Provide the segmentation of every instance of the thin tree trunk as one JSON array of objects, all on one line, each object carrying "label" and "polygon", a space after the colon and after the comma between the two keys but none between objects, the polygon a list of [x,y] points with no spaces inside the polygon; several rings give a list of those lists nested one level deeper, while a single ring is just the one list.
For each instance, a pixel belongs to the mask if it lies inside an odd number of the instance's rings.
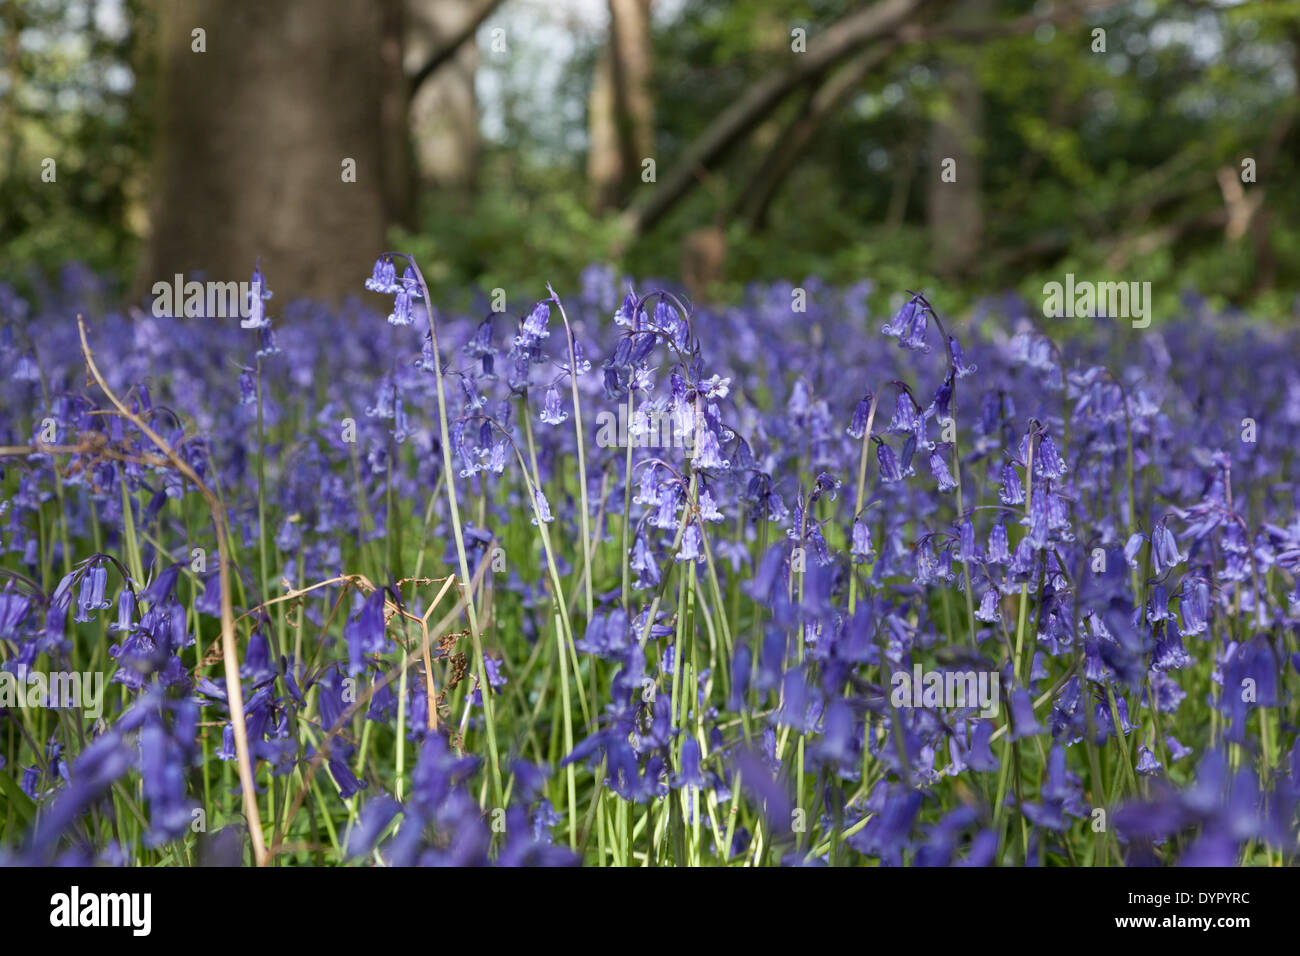
[{"label": "thin tree trunk", "polygon": [[597,64],[591,96],[589,125],[591,141],[588,163],[588,176],[596,208],[615,208],[623,205],[637,184],[642,162],[653,155],[654,106],[651,85],[651,63],[650,0],[609,0],[610,24],[608,45]]},{"label": "thin tree trunk", "polygon": [[[467,197],[475,181],[481,143],[475,81],[480,54],[472,35],[461,40],[455,53],[442,60],[441,67],[415,88],[410,105],[410,119],[417,169],[421,178],[447,190],[446,198]],[[409,67],[428,62],[436,50],[464,35],[467,23],[472,22],[486,7],[482,0],[408,0],[408,37],[406,58]]]},{"label": "thin tree trunk", "polygon": [[[951,58],[940,66],[941,83],[945,94],[940,104],[941,111],[931,124],[927,211],[934,268],[941,276],[959,273],[972,266],[979,250],[983,225],[980,183],[982,122],[982,97],[974,71],[970,48],[954,50]],[[985,23],[990,10],[989,0],[962,0],[951,19],[955,27]]]}]

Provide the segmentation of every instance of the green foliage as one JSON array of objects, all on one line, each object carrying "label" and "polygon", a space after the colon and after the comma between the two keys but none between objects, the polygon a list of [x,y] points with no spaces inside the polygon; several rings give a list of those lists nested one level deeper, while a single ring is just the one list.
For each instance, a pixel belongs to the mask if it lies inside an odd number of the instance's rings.
[{"label": "green foliage", "polygon": [[[103,19],[98,14],[105,5],[48,1],[8,4],[0,20],[0,62],[9,61],[0,81],[5,103],[0,110],[0,236],[0,277],[29,291],[32,282],[52,276],[66,261],[77,260],[114,279],[124,280],[137,247],[143,219],[144,175],[147,157],[150,87],[138,77],[147,74],[152,55],[143,42],[152,21],[149,10],[137,0],[129,0]],[[48,160],[53,160],[53,182],[49,180]]]},{"label": "green foliage", "polygon": [[[697,185],[648,236],[630,242],[618,212],[594,213],[585,174],[586,102],[604,31],[585,24],[548,104],[539,104],[531,79],[550,54],[522,31],[508,66],[495,66],[499,89],[473,190],[421,189],[416,230],[396,232],[393,244],[417,250],[445,302],[464,302],[475,289],[505,288],[513,297],[536,297],[548,281],[570,286],[589,262],[608,261],[627,274],[679,277],[684,237],[699,227],[723,222],[728,239],[725,277],[712,295],[731,300],[750,280],[818,276],[836,284],[871,279],[881,288],[943,287],[954,307],[1013,288],[1032,298],[1069,270],[1099,278],[1150,280],[1162,311],[1193,289],[1216,303],[1289,313],[1300,270],[1300,195],[1285,186],[1300,176],[1295,65],[1300,61],[1300,2],[1221,7],[1140,0],[1034,30],[1019,28],[1023,3],[982,2],[979,39],[927,39],[898,47],[819,129],[760,218],[744,205],[771,150],[778,148],[822,77],[809,78],[712,169],[698,171]],[[16,30],[36,39],[21,45],[0,121],[0,276],[21,281],[75,257],[119,279],[129,275],[144,227],[151,105],[148,8],[128,2],[123,30],[110,27],[66,0],[9,6],[0,45]],[[856,7],[840,0],[771,3],[731,0],[657,14],[653,36],[655,153],[660,181],[724,110],[756,82],[792,64],[791,29],[803,28],[811,45]],[[931,155],[931,127],[954,109],[944,71],[952,63],[967,68],[982,93],[982,132],[976,145],[982,232],[979,257],[967,267],[940,277],[927,209],[941,157]],[[1228,240],[1221,173],[1238,174],[1244,158],[1256,160],[1258,181],[1242,186],[1265,197],[1244,238]],[[40,160],[50,154],[58,159],[58,185],[40,183]],[[541,15],[535,8],[505,6],[517,23]],[[1094,27],[1106,30],[1106,52],[1092,51]],[[652,182],[633,189],[633,205],[657,187]],[[941,31],[948,22],[938,15],[920,26]]]}]

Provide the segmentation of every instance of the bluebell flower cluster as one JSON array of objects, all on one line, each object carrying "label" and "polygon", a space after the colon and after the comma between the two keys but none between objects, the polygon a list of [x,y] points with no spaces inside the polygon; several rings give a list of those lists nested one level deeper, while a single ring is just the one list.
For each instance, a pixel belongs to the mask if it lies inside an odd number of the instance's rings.
[{"label": "bluebell flower cluster", "polygon": [[[1287,469],[1300,438],[1300,339],[1294,331],[1232,328],[1189,300],[1188,316],[1140,331],[1100,321],[1088,341],[1053,342],[1022,301],[1000,299],[958,328],[930,293],[906,292],[882,326],[867,286],[838,290],[807,279],[807,312],[792,313],[790,283],[751,287],[738,305],[693,308],[672,291],[588,269],[575,300],[554,293],[490,315],[440,312],[414,259],[385,253],[358,285],[368,298],[336,309],[290,301],[271,319],[260,268],[244,323],[98,313],[68,288],[29,304],[0,286],[0,443],[23,451],[0,461],[0,674],[102,670],[110,676],[103,717],[53,721],[0,695],[0,771],[38,812],[0,834],[0,863],[172,862],[204,855],[195,819],[233,820],[240,748],[222,656],[225,627],[235,632],[243,723],[259,800],[269,789],[279,820],[262,822],[273,853],[354,865],[533,865],[683,863],[946,865],[1160,863],[1228,865],[1295,862],[1300,773],[1296,680],[1300,664],[1300,489]],[[219,493],[234,618],[226,620],[210,504],[157,444]],[[130,416],[86,383],[74,312],[86,312],[97,362]]]}]

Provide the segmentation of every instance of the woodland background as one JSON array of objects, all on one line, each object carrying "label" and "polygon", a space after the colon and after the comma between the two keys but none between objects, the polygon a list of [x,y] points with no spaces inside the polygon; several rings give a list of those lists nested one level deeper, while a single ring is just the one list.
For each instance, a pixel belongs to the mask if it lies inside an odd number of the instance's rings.
[{"label": "woodland background", "polygon": [[[951,307],[1012,290],[1038,299],[1043,284],[1071,271],[1085,279],[1152,281],[1160,317],[1190,291],[1258,314],[1293,315],[1300,269],[1300,94],[1300,5],[1294,2],[895,0],[856,4],[842,0],[314,0],[310,3],[227,0],[4,0],[0,11],[0,278],[31,294],[75,261],[104,277],[106,296],[129,302],[178,271],[224,280],[246,278],[258,258],[276,294],[336,300],[358,292],[378,252],[395,247],[417,253],[442,303],[458,305],[495,286],[532,301],[550,281],[563,295],[591,262],[609,262],[624,274],[680,281],[696,296],[725,301],[753,279],[788,279],[940,290]],[[942,159],[956,159],[957,182],[942,181]],[[343,160],[356,160],[356,182],[343,182]],[[1244,160],[1254,160],[1256,182],[1242,183]],[[45,159],[56,160],[56,181],[42,181]]]}]

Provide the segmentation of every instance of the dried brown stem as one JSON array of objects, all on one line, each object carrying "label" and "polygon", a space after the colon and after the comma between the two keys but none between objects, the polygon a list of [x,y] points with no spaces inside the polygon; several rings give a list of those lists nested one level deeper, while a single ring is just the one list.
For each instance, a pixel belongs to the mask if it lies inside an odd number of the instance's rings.
[{"label": "dried brown stem", "polygon": [[257,866],[265,866],[269,859],[256,798],[240,677],[229,567],[230,559],[223,508],[219,500],[188,463],[173,450],[148,424],[126,406],[108,386],[96,365],[88,341],[84,322],[80,314],[77,319],[83,354],[89,374],[122,416],[138,428],[161,452],[169,465],[194,485],[210,508],[217,540],[222,642],[228,699],[234,736],[244,808],[252,841],[254,858]]}]

